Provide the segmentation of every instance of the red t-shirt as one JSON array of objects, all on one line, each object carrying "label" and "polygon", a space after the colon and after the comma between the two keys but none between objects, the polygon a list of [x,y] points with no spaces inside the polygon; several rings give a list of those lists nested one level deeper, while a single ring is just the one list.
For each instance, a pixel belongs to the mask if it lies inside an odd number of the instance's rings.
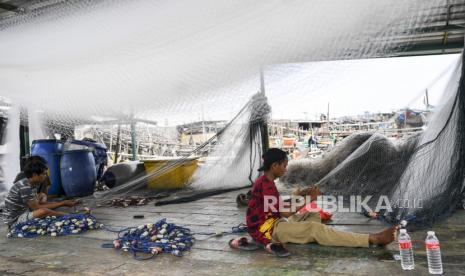
[{"label": "red t-shirt", "polygon": [[[246,219],[249,235],[256,241],[265,245],[271,242],[269,238],[265,237],[264,233],[260,231],[260,226],[269,218],[278,219],[281,217],[279,211],[279,202],[281,199],[278,191],[274,182],[269,180],[264,174],[254,182],[251,192],[251,198],[249,199]],[[265,211],[265,196],[270,197],[268,200],[269,211]],[[273,197],[275,200],[271,201]]]}]

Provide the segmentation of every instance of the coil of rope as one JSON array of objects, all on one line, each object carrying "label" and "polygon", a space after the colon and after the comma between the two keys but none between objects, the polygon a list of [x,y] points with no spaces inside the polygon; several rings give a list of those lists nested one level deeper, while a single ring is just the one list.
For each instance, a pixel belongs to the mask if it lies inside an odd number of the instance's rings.
[{"label": "coil of rope", "polygon": [[[102,244],[102,248],[112,248],[132,253],[135,260],[146,260],[151,259],[161,253],[169,253],[178,257],[183,256],[183,252],[187,251],[191,249],[195,241],[194,235],[206,235],[211,237],[216,236],[232,234],[241,234],[247,232],[247,226],[241,223],[237,226],[233,227],[231,231],[217,232],[199,232],[193,233],[190,229],[166,222],[166,217],[154,223],[120,229],[113,229],[97,222],[96,218],[89,214],[68,214],[58,217],[53,216],[42,218],[35,218],[22,223],[16,224],[9,232],[7,236],[11,238],[31,238],[48,235],[54,237],[81,233],[93,229],[102,229],[117,234],[117,238],[111,243]],[[141,257],[140,254],[145,254],[149,257]]]},{"label": "coil of rope", "polygon": [[[151,223],[134,227],[123,229],[119,231],[109,230],[110,231],[118,233],[118,238],[114,240],[112,244],[103,244],[102,248],[112,248],[132,253],[134,258],[138,260],[147,260],[152,258],[161,253],[170,253],[175,256],[181,257],[184,251],[190,250],[195,240],[194,236],[189,229],[171,223],[167,223],[165,218],[153,224]],[[144,253],[150,255],[147,257],[140,257],[138,253]]]},{"label": "coil of rope", "polygon": [[95,217],[89,214],[68,214],[58,217],[52,216],[41,218],[34,218],[22,223],[17,224],[11,229],[7,235],[8,237],[27,238],[31,238],[39,236],[49,235],[53,237],[58,236],[62,236],[80,233],[89,230],[103,228],[103,224],[98,223]]}]

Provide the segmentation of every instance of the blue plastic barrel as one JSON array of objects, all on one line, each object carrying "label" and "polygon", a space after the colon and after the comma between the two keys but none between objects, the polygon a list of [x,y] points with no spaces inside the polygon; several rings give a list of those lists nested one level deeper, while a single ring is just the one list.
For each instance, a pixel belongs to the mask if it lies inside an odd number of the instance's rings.
[{"label": "blue plastic barrel", "polygon": [[72,140],[71,143],[74,144],[87,146],[93,150],[92,153],[93,154],[96,168],[97,178],[98,179],[102,176],[104,168],[107,164],[107,149],[106,145],[97,142],[82,140]]},{"label": "blue plastic barrel", "polygon": [[49,170],[51,185],[48,190],[48,194],[53,195],[60,195],[64,194],[62,187],[60,169],[60,160],[63,148],[63,144],[61,141],[53,139],[42,139],[40,140],[33,140],[31,148],[31,155],[37,155],[43,157],[47,162]]},{"label": "blue plastic barrel", "polygon": [[72,150],[64,151],[61,160],[61,179],[63,188],[67,196],[74,197],[85,196],[93,194],[96,177],[95,163],[92,151],[83,149],[81,150]]}]

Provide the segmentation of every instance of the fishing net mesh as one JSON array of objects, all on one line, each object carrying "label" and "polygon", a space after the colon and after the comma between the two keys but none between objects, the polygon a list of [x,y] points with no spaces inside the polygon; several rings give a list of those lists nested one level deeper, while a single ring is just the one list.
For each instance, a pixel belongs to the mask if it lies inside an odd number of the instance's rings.
[{"label": "fishing net mesh", "polygon": [[373,196],[369,203],[373,211],[381,196],[386,196],[391,204],[393,211],[381,213],[389,220],[395,222],[405,219],[411,220],[418,226],[428,225],[453,211],[462,199],[465,188],[463,162],[464,139],[463,135],[464,119],[464,93],[465,83],[461,59],[457,64],[444,94],[442,102],[430,120],[426,130],[401,140],[393,141],[378,133],[355,134],[345,139],[322,159],[317,161],[310,160],[291,162],[287,173],[281,180],[289,185],[316,185],[329,194],[347,196]]},{"label": "fishing net mesh", "polygon": [[[262,126],[267,123],[271,110],[263,93],[257,93],[250,100],[228,124],[214,136],[191,152],[189,156],[173,160],[154,170],[135,177],[129,181],[112,189],[89,198],[87,202],[91,204],[106,201],[129,194],[146,186],[149,179],[159,176],[188,162],[199,155],[206,148],[210,148],[206,160],[196,169],[189,186],[189,193],[228,189],[240,187],[250,186],[254,179],[258,177],[258,169],[261,163],[261,156],[263,152],[262,134],[263,130]],[[146,190],[142,192],[145,196],[159,192]]]},{"label": "fishing net mesh", "polygon": [[[461,1],[421,0],[296,1],[291,4],[280,1],[152,1],[136,0],[56,1],[32,1],[29,10],[0,20],[0,94],[9,100],[11,108],[9,124],[19,124],[18,108],[26,111],[33,138],[37,139],[59,133],[72,139],[76,125],[118,120],[133,121],[137,118],[156,121],[168,120],[179,124],[191,120],[201,108],[206,116],[231,121],[217,136],[194,150],[192,156],[207,147],[211,148],[208,161],[196,172],[191,185],[192,189],[220,189],[245,185],[256,177],[261,155],[263,126],[270,114],[270,108],[263,95],[255,95],[257,90],[242,83],[258,83],[257,76],[260,69],[283,63],[386,57],[409,47],[409,35],[421,33],[425,27],[443,20],[448,7],[452,4],[458,15],[465,9]],[[449,196],[455,198],[461,192],[463,180],[463,115],[463,84],[459,63],[444,97],[445,101],[424,133],[396,143],[378,134],[363,134],[348,138],[319,162],[292,165],[283,182],[317,184],[329,192],[337,194],[387,194],[394,200],[420,194],[425,198],[423,212],[396,209],[392,216],[398,218],[414,212],[421,220],[433,219],[447,211],[452,202],[442,205]],[[170,163],[158,170],[108,192],[107,196],[115,196],[130,192],[142,186],[147,177],[158,175],[186,160],[182,159]],[[7,172],[1,187],[7,190],[18,167],[3,167]],[[3,164],[16,161],[18,154],[12,145],[3,158]],[[323,76],[333,76],[334,69],[328,68],[315,74]],[[292,89],[279,95],[267,95],[279,100],[293,93]],[[305,89],[311,91],[326,84],[316,81]],[[286,78],[287,72],[274,72],[276,78]],[[444,207],[432,209],[434,203]],[[350,66],[342,70],[350,71]]]}]

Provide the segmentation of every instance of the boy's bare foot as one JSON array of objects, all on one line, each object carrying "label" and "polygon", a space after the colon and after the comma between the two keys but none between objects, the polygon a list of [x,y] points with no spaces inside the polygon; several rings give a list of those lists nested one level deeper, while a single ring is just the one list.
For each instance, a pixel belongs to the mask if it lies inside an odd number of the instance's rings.
[{"label": "boy's bare foot", "polygon": [[388,228],[378,233],[372,234],[369,235],[369,243],[374,244],[381,245],[385,245],[389,244],[395,240],[396,235],[398,228],[398,226],[394,226],[390,228]]},{"label": "boy's bare foot", "polygon": [[375,212],[368,212],[367,216],[371,218],[372,219],[378,219],[379,217],[379,213]]}]

